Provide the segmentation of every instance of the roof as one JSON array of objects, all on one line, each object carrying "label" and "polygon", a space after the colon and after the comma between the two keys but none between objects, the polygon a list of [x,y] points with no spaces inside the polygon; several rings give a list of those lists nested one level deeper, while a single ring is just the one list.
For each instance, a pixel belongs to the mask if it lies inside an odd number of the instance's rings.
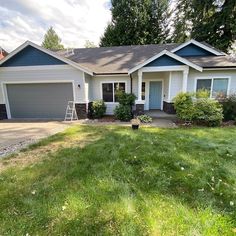
[{"label": "roof", "polygon": [[[58,54],[67,58],[92,71],[96,74],[127,74],[132,69],[138,66],[143,64],[151,58],[153,58],[158,54],[165,50],[170,52],[181,46],[183,44],[172,43],[170,44],[159,44],[143,45],[123,46],[111,47],[89,48],[78,48],[73,50],[73,55],[71,52],[67,57],[67,50],[62,50],[57,52]],[[201,67],[206,68],[232,67],[236,67],[236,62],[231,60],[229,56],[225,55],[219,50],[204,42],[200,43],[218,52],[224,56],[216,56],[194,57],[187,57],[183,58]]]},{"label": "roof", "polygon": [[[69,59],[91,70],[96,74],[119,74],[128,73],[129,70],[142,63],[143,63],[150,58],[158,54],[164,50],[170,51],[181,44],[166,44],[164,45],[148,45],[128,46],[108,47],[92,48],[88,48],[74,49],[74,54],[67,57]],[[63,56],[66,56],[67,52],[66,50],[56,52]]]},{"label": "roof", "polygon": [[219,68],[226,67],[224,68],[231,67],[235,67],[236,69],[236,61],[234,60],[229,56],[209,56],[207,57],[187,57],[187,59],[195,64],[196,64],[204,68]]}]

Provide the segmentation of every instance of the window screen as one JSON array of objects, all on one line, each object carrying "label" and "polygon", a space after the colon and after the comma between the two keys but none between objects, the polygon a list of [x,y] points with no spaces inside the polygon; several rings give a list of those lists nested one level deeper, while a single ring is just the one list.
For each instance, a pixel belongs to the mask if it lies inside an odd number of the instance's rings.
[{"label": "window screen", "polygon": [[203,89],[211,91],[211,84],[212,80],[210,79],[200,79],[198,80],[197,81],[197,90],[199,90]]}]

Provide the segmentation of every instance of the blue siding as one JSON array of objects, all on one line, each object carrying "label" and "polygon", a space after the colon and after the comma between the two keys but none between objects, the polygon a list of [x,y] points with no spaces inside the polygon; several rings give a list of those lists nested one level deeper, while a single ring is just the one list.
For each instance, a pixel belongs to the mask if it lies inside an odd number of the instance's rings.
[{"label": "blue siding", "polygon": [[183,65],[183,63],[179,62],[179,61],[172,58],[166,55],[164,55],[151,62],[146,65],[145,67],[163,66],[170,66],[179,65]]},{"label": "blue siding", "polygon": [[1,67],[8,67],[27,66],[31,66],[50,65],[58,65],[67,64],[63,62],[39,50],[29,45],[30,46],[28,46],[18,53],[1,65]]},{"label": "blue siding", "polygon": [[179,55],[180,56],[186,57],[195,56],[210,56],[214,55],[214,54],[193,44],[192,43],[187,46],[175,52],[175,54]]}]

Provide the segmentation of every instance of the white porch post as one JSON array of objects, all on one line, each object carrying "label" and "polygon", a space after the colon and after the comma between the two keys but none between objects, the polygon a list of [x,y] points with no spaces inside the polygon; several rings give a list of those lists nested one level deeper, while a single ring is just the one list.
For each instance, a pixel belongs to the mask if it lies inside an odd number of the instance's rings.
[{"label": "white porch post", "polygon": [[187,83],[189,71],[189,68],[185,69],[183,71],[183,85],[182,90],[183,92],[187,92]]},{"label": "white porch post", "polygon": [[142,101],[142,76],[143,74],[141,70],[139,70],[138,73],[138,100],[139,102]]}]

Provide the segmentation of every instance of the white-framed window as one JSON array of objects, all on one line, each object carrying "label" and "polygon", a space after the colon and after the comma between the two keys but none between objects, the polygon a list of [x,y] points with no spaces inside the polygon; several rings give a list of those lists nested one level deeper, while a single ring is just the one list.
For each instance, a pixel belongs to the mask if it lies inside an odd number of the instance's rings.
[{"label": "white-framed window", "polygon": [[228,94],[229,82],[229,78],[224,77],[218,78],[198,78],[196,81],[196,91],[203,89],[208,90],[210,95],[210,98],[226,97]]},{"label": "white-framed window", "polygon": [[126,92],[126,82],[102,82],[102,98],[104,101],[105,102],[109,102],[111,103],[118,102],[117,99],[117,93],[120,91]]}]

